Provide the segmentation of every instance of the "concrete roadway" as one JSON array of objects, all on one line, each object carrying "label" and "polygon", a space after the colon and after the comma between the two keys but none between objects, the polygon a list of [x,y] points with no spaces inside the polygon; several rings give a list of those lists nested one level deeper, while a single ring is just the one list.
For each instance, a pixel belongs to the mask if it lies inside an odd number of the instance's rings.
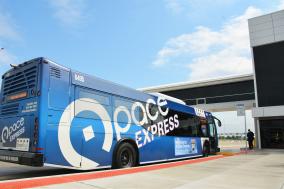
[{"label": "concrete roadway", "polygon": [[[104,178],[72,182],[61,184],[43,186],[38,188],[62,189],[66,188],[95,189],[127,189],[125,188],[134,189],[145,188],[149,189],[154,188],[173,189],[186,189],[190,188],[199,189],[223,189],[237,189],[241,188],[250,189],[284,189],[284,150],[262,150],[250,153],[222,158],[193,164],[189,164],[168,168],[150,171],[129,174]],[[3,180],[14,178],[24,178],[38,176],[56,175],[70,173],[77,173],[76,171],[54,168],[36,168],[16,165],[12,164],[0,163],[0,179]]]},{"label": "concrete roadway", "polygon": [[191,188],[198,189],[241,189],[284,189],[284,150],[263,150],[247,154],[232,156],[200,163],[184,165],[175,167],[151,171],[118,176],[91,180],[46,186],[38,188],[61,189],[69,188],[92,189],[137,189],[141,188],[149,189],[153,188],[170,189],[187,189]]}]

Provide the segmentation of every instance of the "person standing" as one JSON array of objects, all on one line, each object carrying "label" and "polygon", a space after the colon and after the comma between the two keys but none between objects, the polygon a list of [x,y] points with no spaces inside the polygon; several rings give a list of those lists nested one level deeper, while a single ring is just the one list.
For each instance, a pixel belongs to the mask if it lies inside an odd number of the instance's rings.
[{"label": "person standing", "polygon": [[248,128],[247,139],[247,140],[249,144],[249,149],[253,149],[253,147],[254,133],[249,129]]}]

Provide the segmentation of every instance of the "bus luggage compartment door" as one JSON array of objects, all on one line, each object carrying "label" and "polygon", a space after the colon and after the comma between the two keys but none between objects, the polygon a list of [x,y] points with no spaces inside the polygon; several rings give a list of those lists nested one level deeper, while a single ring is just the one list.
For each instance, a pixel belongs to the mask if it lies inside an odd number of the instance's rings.
[{"label": "bus luggage compartment door", "polygon": [[4,118],[0,119],[0,149],[14,150],[23,151],[29,151],[30,149],[30,145],[32,141],[32,132],[34,125],[34,121],[33,116],[16,116],[18,117]]}]

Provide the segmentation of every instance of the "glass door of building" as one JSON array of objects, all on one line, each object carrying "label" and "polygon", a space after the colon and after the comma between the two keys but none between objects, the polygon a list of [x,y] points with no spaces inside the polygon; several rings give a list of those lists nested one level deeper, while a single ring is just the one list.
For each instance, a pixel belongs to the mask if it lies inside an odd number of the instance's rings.
[{"label": "glass door of building", "polygon": [[278,119],[276,120],[260,120],[260,128],[261,140],[261,144],[262,148],[271,148],[284,149],[284,119]]}]

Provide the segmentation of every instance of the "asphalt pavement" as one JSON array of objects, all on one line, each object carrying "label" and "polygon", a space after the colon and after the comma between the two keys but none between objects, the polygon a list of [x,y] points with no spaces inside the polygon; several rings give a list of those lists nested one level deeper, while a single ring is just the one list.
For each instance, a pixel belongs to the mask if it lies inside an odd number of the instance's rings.
[{"label": "asphalt pavement", "polygon": [[67,169],[63,169],[48,167],[35,167],[20,165],[11,163],[1,162],[0,160],[0,181],[15,179],[27,178],[38,177],[64,174],[75,173],[79,172],[79,171]]}]

